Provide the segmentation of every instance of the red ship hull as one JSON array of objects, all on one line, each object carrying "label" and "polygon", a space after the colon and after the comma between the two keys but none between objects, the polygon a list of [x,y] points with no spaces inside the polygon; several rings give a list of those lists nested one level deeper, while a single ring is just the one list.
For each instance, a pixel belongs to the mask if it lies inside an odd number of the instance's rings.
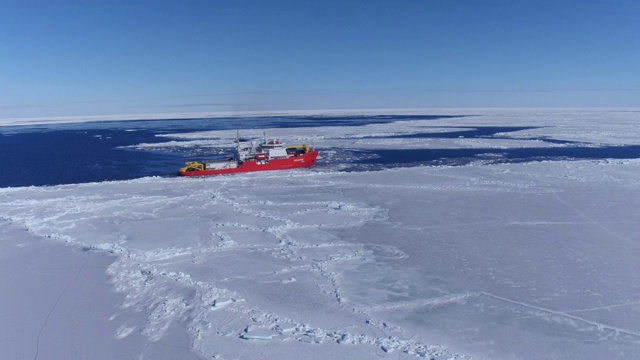
[{"label": "red ship hull", "polygon": [[281,159],[271,159],[268,161],[263,161],[249,160],[239,163],[235,168],[214,169],[196,170],[180,171],[179,174],[183,176],[206,176],[230,174],[264,171],[293,169],[311,167],[315,162],[319,152],[316,150],[312,150],[303,154]]}]

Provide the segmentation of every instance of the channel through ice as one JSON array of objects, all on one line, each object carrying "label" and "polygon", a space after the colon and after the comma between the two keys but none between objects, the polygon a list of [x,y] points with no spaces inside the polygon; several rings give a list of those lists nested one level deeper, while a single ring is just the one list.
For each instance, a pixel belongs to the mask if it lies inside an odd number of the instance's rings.
[{"label": "channel through ice", "polygon": [[[415,120],[355,127],[290,128],[267,130],[287,143],[307,143],[319,149],[327,166],[309,169],[200,178],[150,177],[126,181],[0,189],[0,264],[2,293],[0,346],[11,359],[91,358],[218,359],[640,359],[640,159],[560,159],[514,163],[482,158],[461,166],[419,166],[355,172],[342,171],[337,160],[341,149],[425,149],[563,147],[579,146],[595,147],[640,145],[638,110],[513,110],[479,110],[459,119]],[[452,131],[482,126],[531,126],[502,137],[436,139],[388,137],[428,131]],[[167,143],[139,147],[208,145],[226,147],[236,138],[235,130],[167,135]],[[469,114],[468,110],[451,110],[449,114]],[[536,139],[567,140],[553,143]]]}]

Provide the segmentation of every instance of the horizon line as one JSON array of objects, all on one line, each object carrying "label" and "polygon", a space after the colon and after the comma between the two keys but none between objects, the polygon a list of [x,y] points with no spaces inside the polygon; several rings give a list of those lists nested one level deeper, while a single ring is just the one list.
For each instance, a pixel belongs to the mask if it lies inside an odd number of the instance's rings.
[{"label": "horizon line", "polygon": [[640,111],[640,107],[618,106],[516,106],[462,107],[435,107],[413,108],[361,108],[339,109],[311,109],[271,110],[196,112],[161,113],[125,114],[95,115],[53,116],[0,118],[0,126],[19,126],[78,123],[86,122],[164,120],[170,119],[181,120],[203,118],[214,118],[252,116],[263,117],[283,115],[291,116],[298,115],[302,116],[325,115],[329,116],[334,115],[407,115],[411,113],[421,112],[414,115],[434,115],[427,113],[421,113],[428,111],[446,111],[450,112],[500,110],[606,110],[631,110]]}]

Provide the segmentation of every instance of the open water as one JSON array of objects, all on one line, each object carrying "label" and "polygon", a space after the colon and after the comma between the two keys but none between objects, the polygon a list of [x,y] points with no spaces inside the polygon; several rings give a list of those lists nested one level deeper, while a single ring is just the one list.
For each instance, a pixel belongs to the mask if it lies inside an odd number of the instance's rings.
[{"label": "open water", "polygon": [[[197,119],[176,119],[137,121],[94,122],[60,125],[18,127],[0,127],[0,162],[2,169],[0,176],[0,187],[38,186],[132,179],[147,176],[176,176],[177,169],[187,160],[193,159],[193,149],[174,148],[161,151],[138,150],[125,147],[142,143],[160,143],[168,140],[157,135],[213,130],[256,129],[298,127],[339,126],[353,126],[416,119],[440,119],[448,116],[403,115],[399,116],[356,116],[334,117],[306,116],[278,117],[240,117]],[[445,165],[463,165],[481,159],[491,162],[521,162],[560,159],[640,158],[640,146],[598,147],[578,146],[548,148],[482,149],[378,149],[363,151],[353,151],[341,149],[319,149],[345,153],[330,160],[343,159],[344,164],[328,163],[320,156],[316,164],[318,168],[338,165],[344,171],[359,171],[404,166]],[[529,129],[525,127],[480,127],[473,129],[456,130],[453,126],[451,131],[436,133],[419,133],[398,137],[413,138],[501,138],[505,133]],[[534,139],[556,143],[571,143],[550,139]]]}]

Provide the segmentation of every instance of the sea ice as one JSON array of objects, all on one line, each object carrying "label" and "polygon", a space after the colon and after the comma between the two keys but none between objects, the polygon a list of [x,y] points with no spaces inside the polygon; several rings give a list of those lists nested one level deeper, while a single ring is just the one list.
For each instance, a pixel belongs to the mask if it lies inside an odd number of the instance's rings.
[{"label": "sea ice", "polygon": [[[572,160],[557,161],[401,168],[363,172],[344,172],[322,168],[194,179],[157,177],[115,182],[0,189],[2,290],[6,295],[0,308],[0,344],[12,358],[62,358],[96,353],[88,345],[98,343],[104,358],[116,358],[323,359],[327,358],[450,359],[632,359],[640,357],[640,225],[636,211],[640,206],[640,160]],[[638,144],[634,113],[603,111],[494,111],[454,120],[457,127],[515,125],[536,126],[507,139],[483,139],[483,145],[443,138],[437,143],[444,146],[513,146],[534,136],[610,145]],[[284,129],[285,137],[313,139],[316,147],[399,147],[402,143],[381,138],[358,142],[343,136],[354,128]],[[425,126],[449,126],[452,119],[361,127],[358,134],[407,133]],[[412,141],[409,146],[433,146],[433,142]]]}]

